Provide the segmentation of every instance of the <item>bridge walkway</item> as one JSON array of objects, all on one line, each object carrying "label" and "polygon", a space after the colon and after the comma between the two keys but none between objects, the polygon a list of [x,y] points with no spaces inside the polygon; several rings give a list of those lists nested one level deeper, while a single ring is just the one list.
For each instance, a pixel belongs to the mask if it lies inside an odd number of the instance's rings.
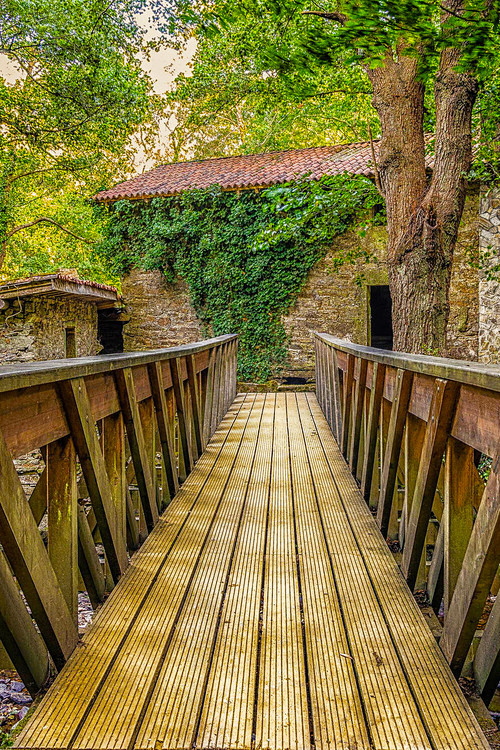
[{"label": "bridge walkway", "polygon": [[16,740],[16,748],[57,750],[166,750],[196,748],[264,748],[286,750],[311,747],[345,750],[470,750],[489,747],[349,471],[313,394],[239,394],[200,459],[102,608],[94,622]]}]

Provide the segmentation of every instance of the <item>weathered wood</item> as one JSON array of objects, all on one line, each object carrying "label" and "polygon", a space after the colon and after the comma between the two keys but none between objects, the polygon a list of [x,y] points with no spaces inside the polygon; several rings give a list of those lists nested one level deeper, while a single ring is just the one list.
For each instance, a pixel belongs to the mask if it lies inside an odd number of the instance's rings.
[{"label": "weathered wood", "polygon": [[222,363],[223,347],[222,345],[215,349],[214,387],[212,406],[211,424],[210,435],[215,432],[219,419],[220,405],[220,401],[222,397],[220,387],[222,371]]},{"label": "weathered wood", "polygon": [[126,529],[127,537],[127,546],[132,550],[136,550],[140,544],[139,525],[136,517],[136,513],[129,489],[127,486],[126,493],[126,513],[127,531]]},{"label": "weathered wood", "polygon": [[370,500],[377,441],[379,419],[383,393],[385,376],[385,366],[375,363],[373,367],[368,416],[366,431],[365,451],[364,456],[361,483],[361,491],[367,502]]},{"label": "weathered wood", "polygon": [[53,747],[102,750],[121,748],[263,748],[273,750],[292,748],[342,748],[486,750],[487,744],[470,711],[347,468],[313,395],[280,393],[240,398],[180,491],[85,636],[82,646],[47,694],[15,743],[25,750]]},{"label": "weathered wood", "polygon": [[412,373],[399,369],[396,375],[396,383],[390,418],[382,472],[380,495],[377,511],[377,521],[384,537],[387,534],[396,485],[398,467],[402,444],[403,434],[413,378]]},{"label": "weathered wood", "polygon": [[446,442],[448,437],[459,388],[458,384],[437,378],[435,382],[434,395],[427,423],[425,437],[420,460],[411,509],[409,516],[402,561],[402,570],[407,579],[410,589],[415,585],[424,545],[426,533],[442,463]]},{"label": "weathered wood", "polygon": [[151,531],[158,519],[158,507],[149,458],[146,447],[138,404],[136,396],[133,372],[129,367],[115,372],[115,376],[129,445],[132,457],[138,489],[140,494],[142,507],[148,530]]},{"label": "weathered wood", "polygon": [[405,483],[405,493],[399,530],[399,538],[400,548],[404,550],[405,539],[408,520],[411,510],[415,486],[425,437],[426,423],[422,420],[409,413],[407,417],[405,429],[405,465],[404,469]]},{"label": "weathered wood", "polygon": [[489,477],[477,515],[447,614],[440,645],[455,674],[459,674],[464,662],[478,622],[498,568],[498,553],[500,546],[500,456],[494,459]]},{"label": "weathered wood", "polygon": [[157,477],[156,455],[157,451],[157,443],[155,411],[153,399],[150,398],[138,403],[139,412],[146,451],[148,459],[152,483],[158,509],[159,513],[161,509],[161,501]]},{"label": "weathered wood", "polygon": [[69,360],[61,359],[48,361],[7,365],[2,367],[0,371],[0,392],[11,391],[16,389],[42,385],[48,383],[53,384],[62,380],[66,380],[120,370],[126,367],[133,367],[144,366],[155,361],[166,362],[192,354],[197,355],[209,351],[214,347],[237,339],[234,333],[195,343],[175,347],[122,354],[77,358]]},{"label": "weathered wood", "polygon": [[101,566],[87,518],[85,510],[82,506],[78,506],[78,561],[79,569],[92,605],[95,608],[103,601],[106,588],[104,574]]},{"label": "weathered wood", "polygon": [[46,644],[57,667],[61,668],[76,645],[78,636],[72,617],[58,582],[19,479],[11,457],[2,434],[0,432],[0,483],[2,490],[0,500],[0,542],[12,569],[20,585]]},{"label": "weathered wood", "polygon": [[123,417],[119,411],[103,419],[102,426],[102,437],[104,461],[110,485],[115,507],[116,534],[125,539],[126,535],[126,520],[125,499],[127,483],[126,478],[125,453],[125,435]]},{"label": "weathered wood", "polygon": [[37,482],[29,499],[29,504],[33,514],[36,524],[39,525],[47,509],[48,497],[48,487],[47,482],[48,476],[47,467],[45,466]]},{"label": "weathered wood", "polygon": [[500,393],[500,366],[473,362],[464,363],[464,361],[430,356],[389,351],[351,343],[324,333],[315,333],[315,337],[329,346],[333,346],[337,351],[345,353],[349,356],[360,356],[368,360],[396,368],[404,369],[436,378],[449,379],[456,382],[489,389]]},{"label": "weathered wood", "polygon": [[202,428],[202,421],[200,405],[200,398],[197,379],[196,377],[194,357],[189,355],[186,359],[188,380],[191,403],[194,436],[199,457],[203,451]]},{"label": "weathered wood", "polygon": [[446,518],[448,511],[446,507],[445,508],[434,547],[433,554],[427,580],[427,591],[429,600],[436,613],[438,613],[443,599],[444,587],[444,558],[445,536],[445,530],[447,522]]},{"label": "weathered wood", "polygon": [[214,401],[215,381],[216,353],[216,349],[212,348],[209,354],[209,362],[207,375],[204,414],[204,422],[203,426],[205,442],[208,442],[212,434],[212,418]]},{"label": "weathered wood", "polygon": [[180,373],[180,362],[176,360],[170,363],[172,381],[177,413],[180,444],[180,449],[183,459],[185,472],[189,474],[193,466],[193,462],[187,424],[183,382]]},{"label": "weathered wood", "polygon": [[342,428],[341,449],[343,454],[346,459],[348,455],[350,428],[351,430],[352,395],[354,376],[355,357],[349,354],[348,359],[347,371],[344,375],[343,388],[342,421]]},{"label": "weathered wood", "polygon": [[47,678],[49,669],[49,658],[46,646],[35,627],[24,602],[21,597],[18,586],[14,580],[3,551],[0,549],[0,639],[9,657],[28,691],[33,695],[42,687]]},{"label": "weathered wood", "polygon": [[351,434],[351,441],[349,453],[349,464],[351,471],[356,478],[357,475],[361,443],[361,435],[363,414],[363,410],[365,403],[366,375],[367,375],[367,361],[363,359],[358,359],[358,370],[355,388],[354,411],[354,415],[353,428]]},{"label": "weathered wood", "polygon": [[149,365],[149,375],[155,408],[156,420],[158,428],[169,495],[171,499],[177,491],[179,486],[175,454],[173,442],[172,429],[165,391],[163,387],[161,365],[157,363]]},{"label": "weathered wood", "polygon": [[117,524],[115,502],[106,469],[103,455],[99,442],[91,412],[85,382],[81,377],[68,381],[61,381],[59,387],[69,425],[96,517],[111,573],[115,582],[126,569],[128,564],[125,542],[121,534],[116,533]]},{"label": "weathered wood", "polygon": [[71,437],[66,437],[48,445],[46,463],[48,483],[47,547],[49,557],[76,628],[78,624],[78,539],[76,453]]},{"label": "weathered wood", "polygon": [[477,685],[485,703],[488,706],[494,695],[497,687],[500,681],[500,597],[497,597],[489,616],[484,630],[480,639],[474,660],[474,674]]},{"label": "weathered wood", "polygon": [[446,614],[450,604],[472,531],[474,519],[474,507],[479,504],[481,497],[477,498],[477,472],[474,462],[474,450],[453,438],[449,438],[446,451],[445,464],[445,512],[443,517],[444,541],[444,608]]}]

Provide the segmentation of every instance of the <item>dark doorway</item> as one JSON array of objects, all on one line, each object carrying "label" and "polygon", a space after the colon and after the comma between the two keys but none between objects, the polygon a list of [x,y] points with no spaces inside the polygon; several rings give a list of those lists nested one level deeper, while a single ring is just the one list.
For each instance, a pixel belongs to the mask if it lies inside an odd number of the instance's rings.
[{"label": "dark doorway", "polygon": [[123,328],[124,322],[118,319],[120,316],[120,312],[113,308],[98,309],[98,336],[102,349],[99,353],[103,355],[123,352]]},{"label": "dark doorway", "polygon": [[369,286],[370,292],[370,346],[377,348],[391,350],[393,346],[392,305],[389,286],[385,285]]},{"label": "dark doorway", "polygon": [[77,356],[76,345],[76,333],[75,326],[65,327],[65,352],[66,358],[74,358]]}]

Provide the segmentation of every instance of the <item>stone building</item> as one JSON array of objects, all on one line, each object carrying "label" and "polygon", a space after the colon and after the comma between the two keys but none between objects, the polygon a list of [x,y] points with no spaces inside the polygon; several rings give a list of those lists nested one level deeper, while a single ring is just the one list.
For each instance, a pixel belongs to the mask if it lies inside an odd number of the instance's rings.
[{"label": "stone building", "polygon": [[[361,238],[354,228],[333,240],[331,251],[313,268],[296,302],[283,321],[290,339],[287,377],[310,378],[313,368],[312,330],[318,330],[359,343],[390,348],[392,343],[392,318],[385,257],[387,237],[385,227],[374,227]],[[222,158],[165,165],[98,194],[97,200],[107,203],[122,199],[139,200],[174,195],[191,188],[206,188],[215,184],[227,190],[257,189],[293,180],[305,175],[315,178],[343,173],[373,177],[370,144],[361,143]],[[455,254],[450,295],[451,311],[448,332],[448,356],[497,362],[500,340],[500,285],[479,274],[476,263],[479,249],[492,242],[498,257],[500,249],[500,235],[496,232],[500,224],[500,192],[479,191],[479,185],[470,185]],[[124,279],[122,289],[130,321],[125,330],[125,349],[140,349],[151,345],[164,346],[197,340],[202,331],[191,304],[185,283],[180,280],[168,285],[159,273],[147,273],[134,270]],[[333,271],[333,258],[354,245],[374,252],[377,262],[345,265],[338,271]],[[432,170],[432,157],[428,157],[428,169]]]},{"label": "stone building", "polygon": [[81,356],[89,356],[123,349],[121,341],[120,303],[117,290],[113,287],[81,279],[72,271],[62,271],[55,274],[46,274],[0,284],[0,363],[23,362]]}]

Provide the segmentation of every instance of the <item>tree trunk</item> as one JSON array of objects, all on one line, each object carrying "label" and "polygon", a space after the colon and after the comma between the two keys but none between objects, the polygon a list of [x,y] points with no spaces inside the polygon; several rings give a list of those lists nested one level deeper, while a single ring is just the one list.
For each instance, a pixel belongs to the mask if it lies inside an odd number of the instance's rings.
[{"label": "tree trunk", "polygon": [[387,257],[389,281],[393,303],[394,349],[403,351],[446,355],[446,332],[449,314],[449,292],[453,254],[464,204],[466,184],[465,177],[471,162],[471,114],[477,91],[477,84],[474,77],[455,71],[460,58],[457,50],[443,50],[435,88],[436,116],[436,141],[433,173],[430,182],[426,180],[423,123],[424,90],[419,80],[416,60],[400,54],[396,60],[389,56],[383,66],[368,72],[373,88],[373,103],[379,115],[382,132],[378,167],[387,210],[388,242]]}]

